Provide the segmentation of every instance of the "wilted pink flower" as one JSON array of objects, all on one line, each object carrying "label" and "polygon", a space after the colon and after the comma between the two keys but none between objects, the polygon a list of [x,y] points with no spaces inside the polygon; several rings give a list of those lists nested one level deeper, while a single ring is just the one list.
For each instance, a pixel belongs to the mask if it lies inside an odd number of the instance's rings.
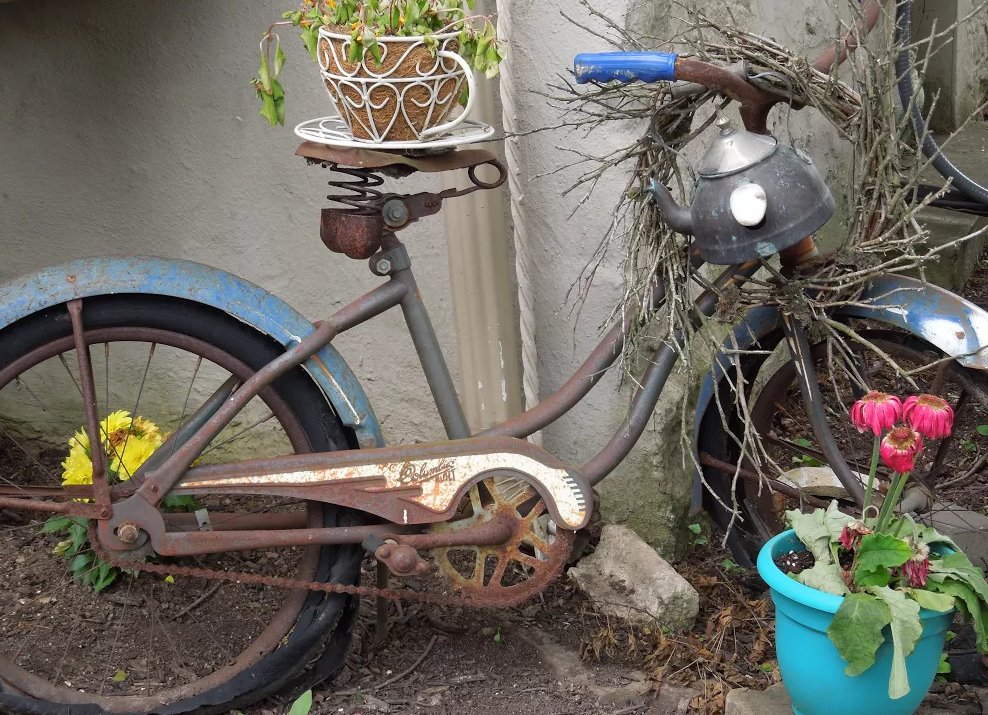
[{"label": "wilted pink flower", "polygon": [[854,549],[863,535],[871,534],[871,530],[862,521],[858,520],[845,525],[839,538],[839,542],[844,549],[850,551]]},{"label": "wilted pink flower", "polygon": [[927,582],[927,577],[930,565],[929,558],[925,557],[920,560],[909,559],[902,567],[902,571],[903,575],[913,587],[924,587]]},{"label": "wilted pink flower", "polygon": [[953,410],[943,398],[927,394],[907,397],[903,407],[903,417],[912,429],[929,438],[936,439],[947,437],[951,434],[954,415]]},{"label": "wilted pink flower", "polygon": [[871,391],[853,404],[850,414],[852,424],[862,433],[870,429],[875,436],[880,436],[884,430],[891,428],[900,417],[902,410],[902,402],[898,397],[875,391]]},{"label": "wilted pink flower", "polygon": [[892,470],[901,474],[912,471],[914,467],[915,455],[923,450],[922,439],[919,434],[908,427],[898,427],[887,434],[881,441],[880,454],[883,461]]}]

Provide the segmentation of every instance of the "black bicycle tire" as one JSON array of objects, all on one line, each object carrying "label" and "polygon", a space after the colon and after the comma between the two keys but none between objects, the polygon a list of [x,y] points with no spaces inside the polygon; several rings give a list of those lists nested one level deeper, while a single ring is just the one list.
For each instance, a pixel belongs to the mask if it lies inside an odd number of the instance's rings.
[{"label": "black bicycle tire", "polygon": [[[341,633],[335,631],[351,599],[343,595],[311,593],[296,622],[307,626],[293,630],[285,644],[224,683],[193,697],[181,699],[150,711],[162,715],[207,715],[228,711],[231,701],[242,707],[268,696],[288,683],[301,678],[306,665],[328,638],[350,644],[353,623],[345,623]],[[192,336],[218,347],[256,371],[285,349],[271,338],[216,308],[178,298],[141,294],[87,297],[83,302],[83,320],[86,327],[152,327]],[[309,375],[299,366],[271,384],[298,419],[313,451],[330,451],[350,448],[354,441]],[[33,348],[72,333],[67,308],[61,304],[30,314],[0,331],[0,369]],[[101,706],[57,703],[37,699],[14,692],[0,681],[0,708],[27,715],[76,715],[105,712]],[[358,577],[362,553],[360,547],[326,547],[322,550],[316,580],[356,583]],[[325,526],[336,526],[340,519],[352,524],[360,520],[357,512],[328,506],[324,511]],[[331,650],[341,661],[347,651],[338,647]]]}]

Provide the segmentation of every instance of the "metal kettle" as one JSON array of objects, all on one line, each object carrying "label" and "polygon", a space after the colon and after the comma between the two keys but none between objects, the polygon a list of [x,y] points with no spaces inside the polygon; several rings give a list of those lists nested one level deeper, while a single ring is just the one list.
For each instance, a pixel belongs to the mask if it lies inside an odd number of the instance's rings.
[{"label": "metal kettle", "polygon": [[779,144],[775,137],[756,134],[732,126],[730,120],[721,115],[716,122],[720,133],[708,148],[698,168],[699,177],[691,204],[687,207],[678,205],[667,188],[653,178],[651,191],[666,223],[676,232],[694,236],[699,255],[707,262],[720,265],[739,263],[770,256],[796,244],[822,227],[834,213],[834,198],[809,157],[802,152]]}]

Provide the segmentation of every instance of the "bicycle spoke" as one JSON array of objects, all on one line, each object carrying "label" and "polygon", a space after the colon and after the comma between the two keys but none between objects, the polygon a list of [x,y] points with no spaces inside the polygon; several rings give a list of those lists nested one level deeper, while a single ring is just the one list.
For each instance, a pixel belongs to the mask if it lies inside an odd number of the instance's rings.
[{"label": "bicycle spoke", "polygon": [[[0,425],[0,433],[12,442],[32,461],[33,461],[42,472],[60,485],[61,485],[61,479],[50,472],[50,470],[42,464],[38,458],[16,439],[4,428]],[[11,483],[12,486],[18,486]]]},{"label": "bicycle spoke", "polygon": [[[144,369],[134,408],[130,415],[132,420],[137,418],[140,401],[142,396],[150,366],[154,354],[156,343],[151,343],[147,360]],[[122,448],[118,454],[118,460],[120,465],[127,474],[128,479],[133,476],[129,471],[126,466],[123,459],[132,431],[128,429]],[[115,447],[113,453],[117,454]]]},{"label": "bicycle spoke", "polygon": [[106,683],[109,679],[112,666],[120,636],[120,631],[123,624],[130,595],[134,582],[131,578],[128,583],[127,591],[125,595],[125,601],[122,605],[120,616],[117,620],[117,624],[110,656],[107,662],[106,670],[103,677],[100,682],[99,694],[102,695],[104,691]]},{"label": "bicycle spoke", "polygon": [[212,445],[202,453],[201,458],[218,448],[228,444],[243,437],[248,432],[261,424],[267,422],[274,417],[273,412],[267,416],[253,423],[246,428],[229,438],[221,442]]},{"label": "bicycle spoke", "polygon": [[17,376],[15,379],[15,385],[23,386],[38,404],[42,411],[46,413],[51,414],[46,407],[44,403],[27,383],[23,380],[21,376]]}]

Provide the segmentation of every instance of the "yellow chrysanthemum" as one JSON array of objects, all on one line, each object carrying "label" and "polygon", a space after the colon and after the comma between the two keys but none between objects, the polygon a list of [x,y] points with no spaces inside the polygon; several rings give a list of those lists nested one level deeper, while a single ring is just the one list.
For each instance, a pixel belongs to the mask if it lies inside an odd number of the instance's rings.
[{"label": "yellow chrysanthemum", "polygon": [[160,436],[158,425],[139,416],[133,419],[131,426],[131,433],[138,437],[148,439],[153,439]]},{"label": "yellow chrysanthemum", "polygon": [[79,446],[73,446],[65,460],[62,462],[63,470],[63,485],[87,485],[92,483],[92,463],[88,454]]},{"label": "yellow chrysanthemum", "polygon": [[[125,409],[109,414],[101,423],[103,445],[109,459],[109,471],[121,480],[127,480],[162,443],[163,438],[156,424],[139,416],[133,419]],[[63,463],[63,484],[87,485],[92,483],[92,467],[88,436],[80,430],[69,441],[70,452]]]},{"label": "yellow chrysanthemum", "polygon": [[132,437],[123,449],[122,453],[118,452],[115,457],[110,463],[110,468],[120,480],[128,480],[160,445],[160,440],[136,438]]}]

